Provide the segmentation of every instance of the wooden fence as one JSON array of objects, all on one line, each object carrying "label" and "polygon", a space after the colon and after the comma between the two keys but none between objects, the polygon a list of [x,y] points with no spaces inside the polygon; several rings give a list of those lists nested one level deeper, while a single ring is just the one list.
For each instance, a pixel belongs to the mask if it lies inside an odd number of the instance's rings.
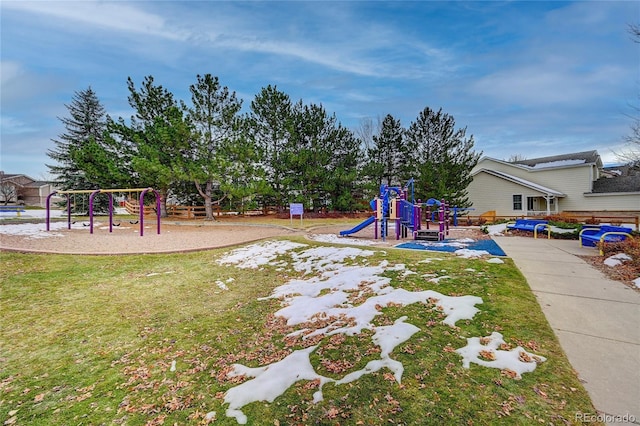
[{"label": "wooden fence", "polygon": [[[583,215],[567,213],[560,213],[552,216],[559,217],[568,221],[575,221],[579,223],[588,223],[592,224],[609,223],[615,226],[619,226],[623,224],[634,224],[635,231],[640,231],[640,216],[629,215],[629,216],[618,215],[614,216],[594,214],[587,215]],[[461,225],[495,223],[496,221],[523,219],[545,219],[546,215],[529,216],[525,215],[513,216],[498,216],[495,211],[488,211],[480,215],[466,215],[458,217],[458,224]]]}]

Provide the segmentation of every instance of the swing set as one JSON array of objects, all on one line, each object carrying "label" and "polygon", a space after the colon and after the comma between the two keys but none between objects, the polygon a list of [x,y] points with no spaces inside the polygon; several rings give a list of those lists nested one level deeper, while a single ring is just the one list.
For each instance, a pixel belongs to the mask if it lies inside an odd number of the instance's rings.
[{"label": "swing set", "polygon": [[46,198],[46,230],[50,231],[50,200],[55,194],[66,195],[67,215],[67,221],[68,229],[71,229],[71,194],[89,194],[89,221],[90,233],[93,234],[94,218],[93,206],[95,197],[99,194],[103,193],[108,196],[109,204],[109,232],[113,232],[113,193],[127,193],[139,192],[139,203],[140,209],[139,214],[140,236],[144,236],[144,197],[148,192],[152,192],[155,196],[156,203],[157,225],[157,234],[160,234],[161,226],[161,201],[159,192],[151,188],[130,188],[126,189],[107,189],[85,190],[68,190],[54,191]]}]

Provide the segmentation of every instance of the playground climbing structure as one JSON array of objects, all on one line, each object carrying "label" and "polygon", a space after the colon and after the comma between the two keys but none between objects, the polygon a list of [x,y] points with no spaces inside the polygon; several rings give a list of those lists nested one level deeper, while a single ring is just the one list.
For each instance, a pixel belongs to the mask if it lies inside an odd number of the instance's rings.
[{"label": "playground climbing structure", "polygon": [[[358,232],[368,226],[374,224],[374,239],[380,238],[385,241],[392,225],[397,239],[410,237],[419,240],[443,241],[449,232],[450,212],[449,205],[443,200],[430,199],[424,203],[414,198],[414,180],[410,179],[404,187],[381,185],[379,193],[370,203],[374,215],[351,229],[339,232],[342,237]],[[423,215],[425,219],[425,228],[421,227]],[[431,228],[431,224],[437,224],[437,228]]]}]

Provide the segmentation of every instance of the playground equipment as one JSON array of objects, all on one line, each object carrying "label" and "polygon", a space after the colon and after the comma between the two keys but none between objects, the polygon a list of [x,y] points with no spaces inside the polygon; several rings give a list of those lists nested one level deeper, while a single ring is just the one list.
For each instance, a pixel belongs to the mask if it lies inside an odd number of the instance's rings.
[{"label": "playground equipment", "polygon": [[[448,204],[443,200],[430,199],[425,203],[414,200],[414,180],[410,179],[404,187],[393,187],[386,185],[381,185],[379,195],[370,202],[371,209],[375,214],[353,228],[348,230],[340,231],[341,237],[358,232],[371,224],[375,224],[374,236],[377,240],[379,235],[385,241],[388,235],[390,221],[394,224],[396,239],[405,238],[409,235],[418,240],[426,240],[441,241],[448,235],[450,210]],[[431,221],[438,223],[438,229],[430,229],[430,216],[433,210]],[[422,228],[423,209],[426,210],[426,229]]]},{"label": "playground equipment", "polygon": [[50,231],[50,200],[55,194],[65,195],[67,203],[67,221],[68,229],[71,229],[71,194],[90,194],[89,199],[89,221],[90,233],[93,234],[94,217],[93,206],[95,197],[99,194],[103,193],[107,194],[109,201],[109,232],[113,232],[113,193],[125,193],[140,192],[139,199],[140,209],[139,216],[140,236],[144,236],[144,197],[148,192],[152,192],[155,196],[156,204],[157,226],[157,234],[161,233],[161,203],[160,194],[152,188],[129,188],[127,189],[107,189],[85,190],[70,190],[54,191],[46,198],[46,230]]}]

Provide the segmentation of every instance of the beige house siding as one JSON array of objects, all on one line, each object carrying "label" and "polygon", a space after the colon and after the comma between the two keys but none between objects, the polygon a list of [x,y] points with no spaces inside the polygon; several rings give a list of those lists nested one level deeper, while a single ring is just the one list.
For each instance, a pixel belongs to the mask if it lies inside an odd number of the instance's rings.
[{"label": "beige house siding", "polygon": [[568,167],[553,169],[549,169],[527,170],[525,167],[512,165],[486,158],[478,163],[471,173],[482,168],[493,170],[501,171],[520,178],[525,179],[550,188],[555,189],[567,195],[566,200],[571,206],[574,203],[580,204],[580,200],[585,192],[591,192],[591,183],[597,173],[596,168],[590,165]]},{"label": "beige house siding", "polygon": [[[574,164],[561,167],[533,168],[522,165],[509,163],[484,156],[472,171],[474,181],[468,186],[469,196],[477,215],[489,210],[495,210],[498,216],[518,216],[527,213],[526,197],[536,197],[534,210],[546,211],[545,191],[558,192],[564,195],[555,199],[549,209],[551,213],[566,211],[640,211],[640,192],[624,193],[626,192],[592,194],[593,182],[601,176],[597,163]],[[498,176],[480,171],[484,169],[503,173],[528,182],[536,186],[547,187],[538,191],[525,182],[521,184],[512,182],[508,176]],[[512,196],[515,192],[523,195],[523,211],[513,211]]]},{"label": "beige house siding", "polygon": [[618,193],[614,195],[610,194],[584,194],[585,198],[588,203],[590,210],[611,211],[640,211],[640,192],[630,192],[628,193]]},{"label": "beige house siding", "polygon": [[[536,197],[540,203],[537,208],[540,210],[546,210],[546,203],[538,198],[544,195],[537,191],[509,181],[495,177],[486,173],[480,172],[474,176],[474,179],[468,187],[469,198],[473,203],[472,208],[476,209],[471,215],[479,215],[487,211],[495,210],[497,216],[521,216],[527,214],[527,197]],[[522,210],[514,210],[513,201],[513,195],[522,195]],[[552,205],[552,212],[556,208]]]}]

